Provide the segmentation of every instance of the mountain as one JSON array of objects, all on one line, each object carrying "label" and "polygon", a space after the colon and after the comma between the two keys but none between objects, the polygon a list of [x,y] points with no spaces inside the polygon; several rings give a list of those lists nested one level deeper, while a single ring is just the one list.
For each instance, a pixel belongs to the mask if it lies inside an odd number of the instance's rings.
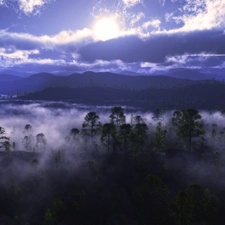
[{"label": "mountain", "polygon": [[7,74],[17,76],[22,78],[27,77],[31,75],[31,73],[17,71],[15,70],[4,69],[6,70],[1,70],[1,74]]},{"label": "mountain", "polygon": [[194,82],[186,79],[180,79],[164,76],[131,76],[115,74],[108,72],[94,73],[96,72],[93,72],[89,71],[82,74],[72,74],[69,78],[69,84],[73,86],[70,87],[81,86],[101,86],[114,87],[130,89],[145,89],[150,87],[163,88],[178,86],[185,85],[189,85],[193,83]]},{"label": "mountain", "polygon": [[174,70],[170,70],[167,75],[171,77],[173,77],[182,79],[199,80],[203,80],[212,79],[216,76],[214,76],[211,74],[203,73],[195,70],[187,69],[172,69]]},{"label": "mountain", "polygon": [[167,109],[190,108],[207,109],[225,108],[224,97],[225,99],[225,84],[222,82],[214,82],[209,83],[196,83],[188,86],[165,88],[162,89],[158,88],[151,88],[140,90],[125,89],[109,87],[82,87],[76,88],[56,87],[47,88],[41,91],[21,97],[22,99],[29,100],[36,100],[73,101],[77,103],[97,105],[130,105],[136,107],[140,107],[144,109],[154,109],[156,108]]},{"label": "mountain", "polygon": [[51,74],[46,73],[42,73],[40,74],[35,74],[28,77],[15,80],[7,81],[0,81],[0,94],[7,94],[11,93],[16,94],[19,92],[30,92],[39,90],[43,90],[45,88],[58,81],[59,79],[59,82],[62,82],[62,77],[58,77]]},{"label": "mountain", "polygon": [[89,71],[82,74],[75,73],[68,76],[55,76],[49,73],[45,73],[35,74],[25,78],[21,79],[2,81],[0,79],[0,94],[7,94],[11,93],[15,94],[19,92],[30,92],[42,90],[48,87],[69,87],[73,88],[90,86],[88,87],[110,87],[128,89],[134,89],[139,90],[148,88],[152,87],[157,88],[164,88],[184,86],[191,85],[197,82],[195,81],[164,76],[129,76],[116,74],[108,72],[96,73]]},{"label": "mountain", "polygon": [[13,81],[21,79],[21,77],[16,76],[9,74],[0,74],[0,82],[3,82],[8,81],[6,82],[10,81]]}]

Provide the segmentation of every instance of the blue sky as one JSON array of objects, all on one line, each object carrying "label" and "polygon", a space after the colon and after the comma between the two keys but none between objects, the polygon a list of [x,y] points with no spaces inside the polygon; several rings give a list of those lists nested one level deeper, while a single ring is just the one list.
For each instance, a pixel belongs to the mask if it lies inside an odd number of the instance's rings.
[{"label": "blue sky", "polygon": [[[210,73],[225,73],[225,0],[116,0],[0,0],[0,73],[11,70],[29,73],[46,72],[68,74],[90,70],[95,71],[108,71],[120,73],[128,71],[144,74],[162,74],[172,70],[185,68]],[[97,34],[96,27],[100,20],[108,23],[106,27],[100,27]]]}]

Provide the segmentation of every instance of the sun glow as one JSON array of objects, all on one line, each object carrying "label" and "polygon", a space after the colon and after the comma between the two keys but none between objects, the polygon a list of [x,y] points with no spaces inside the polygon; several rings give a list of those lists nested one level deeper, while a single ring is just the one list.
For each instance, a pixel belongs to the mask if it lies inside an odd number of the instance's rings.
[{"label": "sun glow", "polygon": [[115,38],[119,36],[119,28],[118,24],[114,18],[101,18],[103,19],[99,19],[94,26],[93,30],[95,39],[104,41]]}]

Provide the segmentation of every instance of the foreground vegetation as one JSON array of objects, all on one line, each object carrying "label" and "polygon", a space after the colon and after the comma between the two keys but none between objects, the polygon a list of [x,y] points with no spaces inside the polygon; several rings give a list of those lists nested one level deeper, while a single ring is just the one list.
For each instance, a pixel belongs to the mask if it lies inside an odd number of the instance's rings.
[{"label": "foreground vegetation", "polygon": [[224,177],[224,156],[223,152],[224,130],[219,124],[205,124],[196,108],[175,111],[166,125],[162,112],[156,108],[152,120],[154,124],[148,124],[140,115],[132,115],[128,124],[126,120],[123,108],[117,106],[112,108],[108,123],[101,124],[98,114],[93,111],[87,113],[81,127],[73,127],[65,138],[65,143],[57,149],[51,149],[44,133],[37,134],[34,142],[32,124],[25,125],[23,143],[25,151],[17,151],[17,143],[12,143],[2,127],[0,129],[1,138],[0,173],[0,224],[74,224],[87,225],[94,224],[176,224],[180,225],[205,224],[222,224],[225,210],[224,181],[220,178]]}]

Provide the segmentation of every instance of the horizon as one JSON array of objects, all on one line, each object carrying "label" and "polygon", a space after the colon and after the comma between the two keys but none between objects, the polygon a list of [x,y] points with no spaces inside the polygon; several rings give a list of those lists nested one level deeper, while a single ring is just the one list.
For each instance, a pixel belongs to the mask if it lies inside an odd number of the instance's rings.
[{"label": "horizon", "polygon": [[[10,70],[3,73],[0,72],[0,77],[1,75],[5,76],[9,76],[8,75],[20,78],[26,78],[38,75],[49,74],[47,75],[52,75],[58,77],[68,77],[74,75],[79,75],[92,74],[92,75],[96,74],[103,75],[107,74],[123,76],[130,77],[167,77],[180,79],[189,80],[209,80],[214,79],[219,81],[223,81],[224,79],[223,73],[217,73],[219,74],[211,73],[204,73],[204,71],[201,71],[189,69],[184,68],[186,69],[174,69],[166,73],[164,72],[161,73],[147,74],[136,73],[131,71],[123,71],[122,73],[109,71],[93,71],[89,70],[82,72],[76,72],[76,71],[65,74],[66,73],[58,73],[41,71],[39,72],[29,74],[25,72],[19,72]],[[3,81],[1,80],[0,80],[1,83]]]}]

